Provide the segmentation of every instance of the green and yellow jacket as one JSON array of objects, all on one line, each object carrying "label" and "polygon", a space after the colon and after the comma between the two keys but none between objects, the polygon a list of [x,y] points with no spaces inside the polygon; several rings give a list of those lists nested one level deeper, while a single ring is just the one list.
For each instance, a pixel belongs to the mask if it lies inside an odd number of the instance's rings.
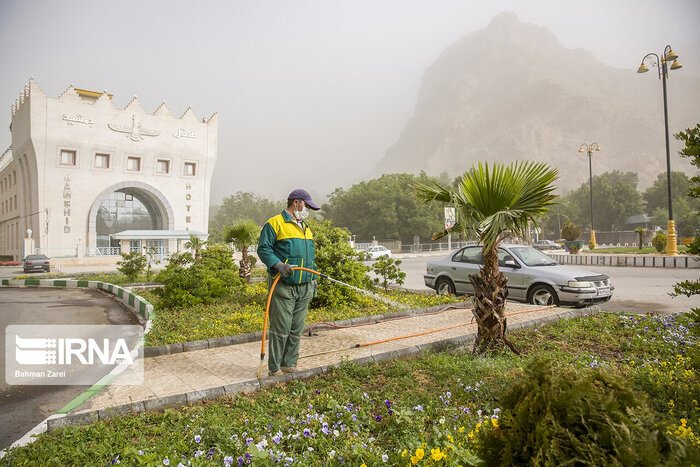
[{"label": "green and yellow jacket", "polygon": [[[301,266],[315,270],[315,250],[312,232],[306,222],[301,221],[301,228],[287,211],[283,210],[280,214],[269,219],[262,229],[259,240],[257,251],[259,258],[267,266],[269,274],[274,276],[279,272],[272,267],[280,261],[295,266]],[[317,277],[313,274],[303,271],[295,270],[294,273],[281,279],[288,284],[299,284],[308,283]]]}]

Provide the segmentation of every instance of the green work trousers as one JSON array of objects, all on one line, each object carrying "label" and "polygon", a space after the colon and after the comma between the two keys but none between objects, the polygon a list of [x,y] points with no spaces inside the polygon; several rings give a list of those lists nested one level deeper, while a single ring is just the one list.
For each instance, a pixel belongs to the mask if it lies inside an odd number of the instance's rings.
[{"label": "green work trousers", "polygon": [[[269,348],[268,367],[270,371],[277,371],[284,367],[296,367],[299,355],[300,337],[303,330],[308,306],[314,294],[314,287],[312,283],[290,285],[280,280],[274,289],[269,308]],[[268,289],[273,281],[272,276],[268,276]]]}]

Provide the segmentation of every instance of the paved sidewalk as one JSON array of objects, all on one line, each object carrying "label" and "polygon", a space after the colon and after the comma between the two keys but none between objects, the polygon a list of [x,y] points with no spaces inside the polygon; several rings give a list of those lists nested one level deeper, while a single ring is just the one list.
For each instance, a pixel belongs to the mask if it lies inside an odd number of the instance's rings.
[{"label": "paved sidewalk", "polygon": [[[363,363],[407,356],[427,350],[469,346],[477,334],[470,309],[448,307],[440,312],[412,316],[341,329],[334,329],[321,325],[313,329],[313,336],[303,335],[297,373],[268,378],[266,362],[262,380],[257,380],[257,371],[260,361],[260,341],[201,350],[144,358],[144,383],[140,385],[109,385],[65,417],[49,420],[49,430],[59,426],[87,423],[119,413],[137,412],[187,404],[199,400],[255,390],[277,383],[310,377],[324,372],[328,367],[346,360]],[[561,319],[578,316],[591,310],[572,310],[564,308],[538,308],[534,306],[508,302],[506,309],[509,329],[541,325]],[[417,333],[422,334],[407,338],[403,336]]]}]

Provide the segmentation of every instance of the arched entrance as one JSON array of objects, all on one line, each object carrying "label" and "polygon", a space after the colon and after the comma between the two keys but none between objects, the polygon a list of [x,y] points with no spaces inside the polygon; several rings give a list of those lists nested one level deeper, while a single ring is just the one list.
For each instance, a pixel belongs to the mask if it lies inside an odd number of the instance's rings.
[{"label": "arched entrance", "polygon": [[142,182],[122,182],[106,189],[97,197],[90,211],[88,231],[89,246],[95,248],[97,254],[115,254],[114,250],[119,248],[119,241],[111,239],[111,235],[128,230],[156,230],[173,229],[174,221],[172,209],[168,201],[157,189]]}]

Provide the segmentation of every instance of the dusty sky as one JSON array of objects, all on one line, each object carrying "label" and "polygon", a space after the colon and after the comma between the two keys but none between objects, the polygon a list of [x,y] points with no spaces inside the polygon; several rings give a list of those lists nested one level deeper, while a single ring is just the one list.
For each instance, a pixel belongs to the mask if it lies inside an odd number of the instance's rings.
[{"label": "dusty sky", "polygon": [[0,76],[0,106],[6,110],[1,114],[0,151],[10,146],[11,105],[32,75],[49,96],[57,97],[68,85],[113,93],[116,106],[124,107],[135,93],[147,112],[153,112],[163,99],[177,117],[190,105],[199,118],[219,112],[219,156],[212,186],[213,202],[237,190],[252,191],[273,199],[282,199],[295,187],[305,187],[321,200],[337,186],[348,186],[363,179],[396,140],[413,110],[424,70],[455,40],[486,25],[501,11],[514,11],[521,21],[543,26],[554,32],[565,47],[589,49],[601,62],[619,68],[636,69],[646,52],[661,53],[667,43],[679,54],[685,72],[700,77],[700,1],[694,0],[538,0],[522,1],[415,0],[159,1],[63,1],[0,0],[0,35],[2,72]]}]

